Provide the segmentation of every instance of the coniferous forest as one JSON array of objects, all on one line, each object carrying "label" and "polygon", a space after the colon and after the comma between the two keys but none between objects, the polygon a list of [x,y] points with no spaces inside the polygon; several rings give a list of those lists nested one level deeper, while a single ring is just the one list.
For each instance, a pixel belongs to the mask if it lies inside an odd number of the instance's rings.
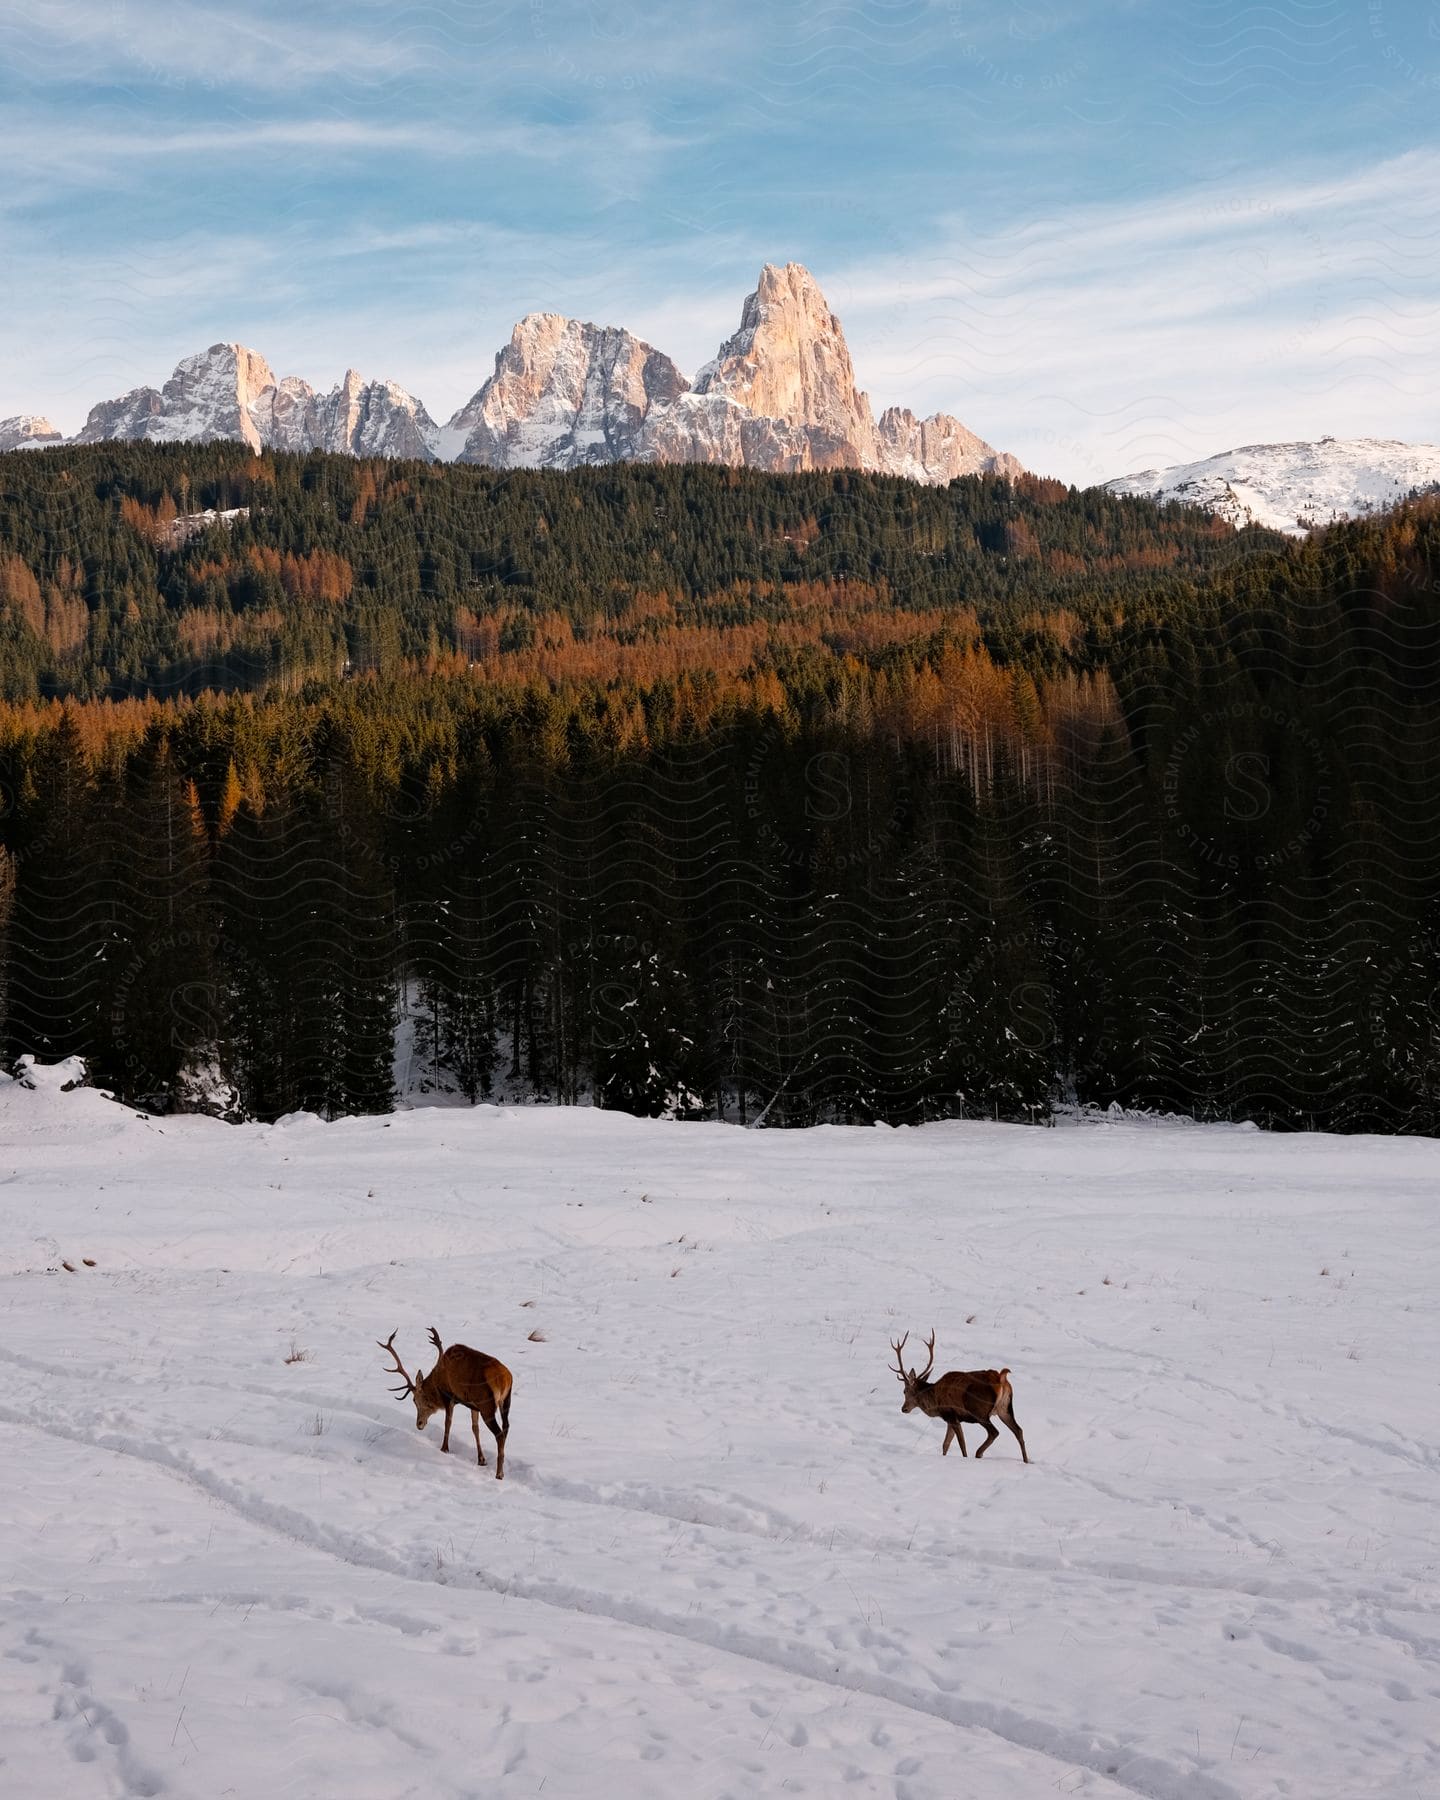
[{"label": "coniferous forest", "polygon": [[1292,1128],[1434,1132],[1440,1125],[1440,498],[1293,541],[1190,511],[1034,479],[971,478],[939,490],[852,472],[781,476],[710,467],[618,466],[566,474],[253,454],[242,445],[101,445],[0,456],[0,994],[9,1056],[84,1054],[98,1083],[157,1111],[221,1092],[246,1116],[385,1110],[392,1102],[392,1047],[401,987],[413,998],[423,1056],[473,1100],[504,1075],[542,1098],[775,1125],[974,1116],[1042,1120],[1059,1100],[1152,1107]]}]

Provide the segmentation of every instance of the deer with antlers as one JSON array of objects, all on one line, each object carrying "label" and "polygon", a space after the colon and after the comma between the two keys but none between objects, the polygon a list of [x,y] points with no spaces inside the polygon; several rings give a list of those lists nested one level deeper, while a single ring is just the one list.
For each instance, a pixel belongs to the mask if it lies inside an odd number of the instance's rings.
[{"label": "deer with antlers", "polygon": [[1024,1462],[1029,1463],[1023,1434],[1014,1417],[1009,1370],[951,1371],[932,1383],[929,1379],[935,1356],[935,1336],[933,1329],[927,1342],[929,1357],[924,1371],[905,1370],[902,1352],[909,1332],[898,1341],[891,1340],[897,1363],[894,1370],[904,1387],[903,1414],[918,1408],[928,1416],[942,1418],[947,1428],[941,1454],[947,1454],[952,1437],[958,1442],[962,1456],[968,1455],[961,1425],[967,1422],[985,1427],[988,1435],[975,1454],[978,1460],[999,1435],[990,1417],[996,1414],[1018,1440]]},{"label": "deer with antlers", "polygon": [[503,1479],[512,1387],[512,1374],[499,1360],[457,1343],[445,1349],[433,1325],[428,1333],[439,1355],[430,1373],[422,1372],[412,1379],[404,1367],[394,1347],[395,1331],[379,1346],[391,1356],[404,1385],[390,1390],[399,1399],[412,1398],[415,1404],[417,1429],[423,1431],[432,1414],[443,1409],[446,1421],[440,1450],[448,1454],[453,1409],[458,1405],[470,1408],[479,1466],[487,1466],[478,1430],[481,1416],[495,1438],[497,1447],[496,1480]]}]

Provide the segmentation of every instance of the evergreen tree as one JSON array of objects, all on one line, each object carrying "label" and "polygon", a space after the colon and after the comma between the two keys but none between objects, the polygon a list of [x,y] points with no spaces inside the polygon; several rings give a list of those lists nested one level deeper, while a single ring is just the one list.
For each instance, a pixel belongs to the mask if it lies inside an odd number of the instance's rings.
[{"label": "evergreen tree", "polygon": [[38,746],[20,790],[11,851],[15,859],[15,888],[10,933],[9,1011],[12,1054],[30,1052],[46,1060],[93,1054],[98,1030],[101,973],[109,950],[110,913],[116,897],[113,881],[96,852],[100,803],[74,714],[67,708]]},{"label": "evergreen tree", "polygon": [[123,793],[106,832],[115,896],[98,1008],[95,1060],[96,1078],[125,1097],[165,1110],[178,1100],[183,1076],[214,1056],[218,1021],[212,954],[216,943],[209,907],[209,845],[195,785],[177,770],[165,733],[152,729],[123,778]]}]

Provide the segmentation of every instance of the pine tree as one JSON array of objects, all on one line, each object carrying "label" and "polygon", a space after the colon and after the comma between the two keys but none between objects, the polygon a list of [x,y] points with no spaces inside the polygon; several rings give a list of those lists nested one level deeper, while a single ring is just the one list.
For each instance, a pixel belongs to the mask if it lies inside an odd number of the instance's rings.
[{"label": "pine tree", "polygon": [[98,821],[102,811],[74,713],[68,707],[39,745],[20,794],[11,936],[9,997],[11,1054],[32,1053],[46,1060],[94,1053],[97,1035],[101,976],[108,951],[108,932],[115,891],[113,880],[97,850]]},{"label": "pine tree", "polygon": [[0,1042],[5,1041],[7,1030],[11,947],[10,928],[14,900],[15,880],[13,857],[0,845]]},{"label": "pine tree", "polygon": [[116,893],[102,975],[95,1057],[97,1078],[126,1097],[165,1111],[178,1101],[183,1075],[215,1055],[218,999],[212,958],[216,941],[209,905],[208,843],[196,786],[177,769],[165,734],[157,728],[149,734],[124,777],[122,807],[107,829]]}]

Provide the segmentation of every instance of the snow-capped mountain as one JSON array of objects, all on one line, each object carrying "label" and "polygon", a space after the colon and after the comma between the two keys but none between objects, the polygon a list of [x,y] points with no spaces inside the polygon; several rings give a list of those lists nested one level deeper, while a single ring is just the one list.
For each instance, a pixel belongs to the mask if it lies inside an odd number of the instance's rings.
[{"label": "snow-capped mountain", "polygon": [[0,452],[21,448],[41,447],[62,442],[62,435],[49,419],[39,415],[21,414],[0,420]]},{"label": "snow-capped mountain", "polygon": [[[623,460],[718,463],[781,471],[846,467],[891,473],[936,485],[978,471],[1015,476],[1021,467],[946,414],[919,420],[911,411],[891,407],[876,424],[868,397],[858,389],[843,328],[807,269],[765,264],[755,291],[745,299],[739,327],[691,384],[667,355],[625,330],[541,312],[526,315],[496,358],[494,372],[441,429],[418,400],[392,382],[366,382],[353,369],[326,395],[294,375],[278,380],[264,357],[237,343],[220,343],[181,361],[162,389],[143,387],[93,407],[75,442],[239,440],[255,448],[459,461],[502,467],[570,467]],[[0,423],[0,449],[62,440],[46,420],[19,418]]]},{"label": "snow-capped mountain", "polygon": [[1414,489],[1440,483],[1440,446],[1375,439],[1326,439],[1311,442],[1252,445],[1230,450],[1197,462],[1124,476],[1104,484],[1111,492],[1176,500],[1214,511],[1238,526],[1255,523],[1296,535],[1337,520],[1386,510]]},{"label": "snow-capped mountain", "polygon": [[443,457],[500,467],[559,467],[636,458],[640,431],[653,407],[671,404],[689,385],[669,357],[621,328],[597,326],[549,313],[531,313],[515,325],[510,342],[497,355],[494,374],[450,420],[434,449]]},{"label": "snow-capped mountain", "polygon": [[427,460],[432,457],[439,429],[419,401],[392,381],[365,382],[358,372],[350,368],[341,383],[327,394],[319,394],[298,378],[288,377],[276,386],[271,404],[271,432],[266,441],[274,448],[301,450],[319,449],[344,454]]},{"label": "snow-capped mountain", "polygon": [[[237,343],[220,343],[182,360],[162,389],[143,387],[94,407],[74,441],[235,439],[253,447],[471,463],[508,468],[565,468],[626,460],[726,464],[776,472],[853,467],[937,485],[975,472],[1017,476],[1022,466],[945,413],[923,418],[895,405],[876,418],[857,382],[843,328],[808,269],[767,263],[742,308],[739,326],[690,382],[666,354],[623,329],[538,311],[523,317],[496,358],[494,372],[442,428],[419,400],[391,381],[365,381],[353,368],[326,394],[294,375],[277,380],[265,358]],[[1440,446],[1383,440],[1323,438],[1317,442],[1250,445],[1172,468],[1146,470],[1105,483],[1110,492],[1178,500],[1214,511],[1238,526],[1253,522],[1297,535],[1334,520],[1383,510],[1414,489],[1440,484]],[[0,421],[0,451],[65,442],[46,417],[22,415]]]},{"label": "snow-capped mountain", "polygon": [[366,382],[352,369],[331,393],[321,395],[297,376],[278,381],[265,358],[237,343],[220,343],[182,360],[161,390],[143,387],[93,407],[75,442],[144,440],[170,442],[234,439],[253,447],[301,451],[320,449],[360,455],[429,457],[437,428],[420,403],[392,382]]},{"label": "snow-capped mountain", "polygon": [[641,440],[643,451],[659,460],[736,462],[772,470],[850,467],[896,474],[923,483],[944,483],[960,475],[989,472],[1013,476],[1022,472],[1017,458],[998,452],[954,418],[941,413],[922,420],[907,409],[890,408],[875,422],[868,396],[858,389],[844,330],[809,271],[794,264],[764,266],[757,289],[745,300],[739,329],[698,373],[691,394],[648,419]]},{"label": "snow-capped mountain", "polygon": [[933,483],[984,470],[1015,475],[1021,467],[944,414],[925,421],[893,408],[876,426],[867,396],[858,390],[843,330],[810,273],[799,264],[766,265],[742,309],[740,326],[689,384],[670,358],[627,332],[549,314],[527,314],[497,357],[495,373],[439,434],[438,454],[503,467],[563,466],[619,460],[719,463],[778,471],[844,467],[886,471]]},{"label": "snow-capped mountain", "polygon": [[[680,415],[694,437],[695,460],[733,460],[714,453],[727,443],[738,411],[743,461],[765,467],[880,467],[874,423],[867,396],[858,391],[844,330],[808,271],[798,264],[766,265],[755,291],[745,299],[739,328],[695,377],[693,401]],[[668,460],[686,460],[683,442],[667,432]]]},{"label": "snow-capped mountain", "polygon": [[238,439],[257,449],[266,441],[254,417],[257,407],[263,411],[267,395],[275,386],[275,378],[264,358],[240,345],[227,342],[183,359],[160,391],[145,386],[92,407],[77,442],[150,440],[163,442]]},{"label": "snow-capped mountain", "polygon": [[943,484],[964,474],[995,473],[1013,478],[1024,471],[1019,460],[1008,453],[998,452],[954,417],[940,413],[920,420],[909,409],[890,407],[880,417],[876,430],[881,468],[924,484]]}]

